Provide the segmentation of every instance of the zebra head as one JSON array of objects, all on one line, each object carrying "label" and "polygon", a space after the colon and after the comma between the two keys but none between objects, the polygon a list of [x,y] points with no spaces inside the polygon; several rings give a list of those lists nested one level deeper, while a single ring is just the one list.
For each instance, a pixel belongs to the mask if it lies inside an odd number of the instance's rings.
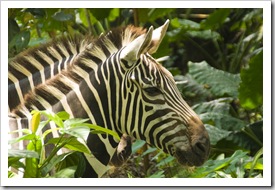
[{"label": "zebra head", "polygon": [[164,36],[168,26],[169,20],[164,25],[154,30],[152,27],[145,33],[141,35],[121,50],[119,58],[120,62],[123,81],[118,93],[123,97],[121,109],[124,110],[124,114],[116,121],[121,124],[122,132],[130,135],[136,138],[145,140],[148,143],[176,157],[180,164],[188,166],[197,166],[202,165],[209,155],[210,143],[208,134],[202,122],[196,114],[183,99],[170,72],[162,66],[150,55],[156,51],[160,44]]}]

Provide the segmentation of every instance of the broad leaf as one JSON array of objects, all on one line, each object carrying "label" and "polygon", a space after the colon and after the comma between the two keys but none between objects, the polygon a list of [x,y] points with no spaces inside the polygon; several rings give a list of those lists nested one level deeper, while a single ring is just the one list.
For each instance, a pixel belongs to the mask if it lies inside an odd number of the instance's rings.
[{"label": "broad leaf", "polygon": [[223,139],[228,136],[231,132],[226,130],[221,129],[208,124],[205,124],[205,127],[208,132],[210,140],[211,145],[216,145],[218,141],[221,141],[219,140]]},{"label": "broad leaf", "polygon": [[242,106],[243,107],[247,109],[253,109],[263,104],[263,51],[260,52],[260,53],[256,55],[250,60],[248,69],[243,69],[241,72],[241,78],[242,82],[240,84],[239,92],[239,96],[240,102]]},{"label": "broad leaf", "polygon": [[216,10],[207,17],[208,18],[204,20],[199,24],[201,24],[201,28],[206,29],[216,29],[220,27],[226,20],[230,13],[231,9],[227,8],[221,8]]},{"label": "broad leaf", "polygon": [[221,98],[207,102],[203,102],[195,105],[191,108],[198,114],[200,114],[208,112],[208,113],[211,112],[218,113],[229,114],[230,108],[230,104],[232,100],[232,98]]},{"label": "broad leaf", "polygon": [[220,129],[222,129],[230,131],[239,131],[246,126],[245,122],[239,119],[233,117],[227,114],[221,113],[215,113],[211,112],[209,113],[204,113],[199,115],[199,116],[203,122],[203,123],[212,125],[219,128]]},{"label": "broad leaf", "polygon": [[216,69],[210,66],[204,61],[199,63],[194,63],[190,62],[188,63],[189,69],[189,74],[200,84],[206,88],[213,94],[218,97],[222,97],[229,96],[236,98],[238,97],[238,89],[240,81],[240,77],[238,74],[234,74],[228,73],[224,71]]},{"label": "broad leaf", "polygon": [[190,74],[186,74],[185,76],[175,76],[175,80],[180,80],[185,82],[181,84],[177,84],[177,86],[182,93],[183,93],[183,97],[185,97],[186,101],[192,101],[193,104],[205,101],[210,97],[212,97],[212,95],[210,91],[206,89],[203,85],[199,84]]}]

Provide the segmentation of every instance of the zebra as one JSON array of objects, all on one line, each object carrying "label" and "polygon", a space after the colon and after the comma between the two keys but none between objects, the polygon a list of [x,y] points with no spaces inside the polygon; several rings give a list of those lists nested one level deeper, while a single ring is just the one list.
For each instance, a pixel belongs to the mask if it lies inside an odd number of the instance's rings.
[{"label": "zebra", "polygon": [[[48,79],[52,78],[68,68],[69,65],[74,62],[74,59],[77,58],[80,53],[87,48],[92,45],[92,40],[91,36],[87,36],[84,39],[77,35],[71,36],[65,38],[64,36],[59,39],[59,43],[48,43],[42,46],[31,48],[26,51],[21,53],[21,55],[16,57],[10,61],[9,66],[8,81],[9,79],[8,88],[9,88],[8,93],[9,96],[8,101],[9,109],[9,113],[13,111],[16,107],[24,102],[24,96],[30,92],[28,91],[34,91],[37,86],[41,84],[45,84]],[[112,159],[110,164],[117,167],[122,165],[125,160],[130,156],[131,152],[130,145],[131,147],[131,139],[127,136],[123,135],[121,138],[119,149],[114,155]],[[24,79],[28,78],[28,80]],[[13,128],[14,130],[17,128]]]},{"label": "zebra", "polygon": [[[10,128],[25,128],[29,126],[31,116],[30,112],[34,109],[58,112],[64,110],[74,117],[83,118],[89,118],[89,122],[115,131],[121,136],[125,134],[136,139],[141,139],[175,157],[180,164],[188,166],[200,166],[207,160],[210,149],[210,143],[209,136],[201,120],[183,99],[170,72],[157,62],[151,55],[156,52],[168,28],[169,19],[163,25],[154,30],[152,25],[148,30],[130,25],[126,27],[114,29],[96,39],[89,40],[85,39],[78,41],[76,54],[64,54],[69,49],[61,45],[62,41],[56,41],[46,47],[33,49],[16,57],[20,60],[31,54],[36,58],[38,54],[45,62],[54,62],[54,58],[57,58],[55,48],[59,46],[65,57],[56,60],[57,64],[53,63],[54,67],[58,67],[62,60],[73,60],[67,62],[66,69],[60,69],[48,77],[41,77],[44,70],[34,73],[37,69],[26,68],[26,72],[21,73],[20,77],[13,74],[15,80],[9,80],[9,93],[11,84],[16,92],[22,91],[21,82],[23,80],[31,84],[27,93],[21,93],[21,99],[9,94],[9,102],[16,101],[18,105],[9,107]],[[119,142],[110,135],[100,134],[90,134],[87,139],[87,144],[93,155],[85,154],[87,165],[83,177],[100,177],[107,171],[109,163],[116,150]],[[45,80],[36,85],[34,81],[39,77]],[[23,62],[15,62],[18,68],[22,68]],[[29,60],[34,68],[36,63],[42,65],[39,60],[35,63]],[[25,119],[27,122],[17,122]],[[52,52],[47,52],[50,48]]]}]

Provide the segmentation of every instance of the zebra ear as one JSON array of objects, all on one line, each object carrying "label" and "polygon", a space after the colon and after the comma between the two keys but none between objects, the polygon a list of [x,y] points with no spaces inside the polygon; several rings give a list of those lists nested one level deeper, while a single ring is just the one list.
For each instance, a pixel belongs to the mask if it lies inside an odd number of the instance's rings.
[{"label": "zebra ear", "polygon": [[156,52],[160,44],[166,33],[169,24],[169,20],[167,20],[162,26],[154,30],[152,26],[149,29],[146,33],[140,36],[133,41],[129,44],[122,50],[120,58],[124,63],[126,67],[131,67],[134,62],[139,59],[140,55],[143,53],[147,52],[150,54],[152,54]]},{"label": "zebra ear", "polygon": [[143,34],[134,40],[123,49],[120,56],[121,60],[126,64],[127,61],[127,63],[126,67],[131,67],[134,62],[139,59],[140,55],[146,51],[151,42],[153,34],[153,27],[151,26],[147,32],[148,33]]},{"label": "zebra ear", "polygon": [[156,52],[161,42],[165,35],[169,24],[169,20],[165,20],[167,21],[161,26],[153,31],[153,34],[152,38],[148,51],[149,54],[152,54]]}]

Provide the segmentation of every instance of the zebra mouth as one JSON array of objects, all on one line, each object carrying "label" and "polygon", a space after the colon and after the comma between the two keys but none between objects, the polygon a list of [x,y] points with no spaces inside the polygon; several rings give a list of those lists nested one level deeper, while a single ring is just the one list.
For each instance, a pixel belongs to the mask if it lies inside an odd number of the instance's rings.
[{"label": "zebra mouth", "polygon": [[174,156],[181,165],[190,167],[195,166],[201,166],[205,161],[206,160],[200,157],[195,153],[191,151],[192,152],[188,151],[184,151],[177,149],[179,150],[176,150],[173,156]]},{"label": "zebra mouth", "polygon": [[175,147],[175,149],[173,153],[173,155],[178,161],[181,165],[190,167],[195,166],[200,166],[207,160],[209,153],[209,141],[204,142],[206,143],[198,143],[198,142],[188,148],[187,148],[184,146],[180,146]]}]

